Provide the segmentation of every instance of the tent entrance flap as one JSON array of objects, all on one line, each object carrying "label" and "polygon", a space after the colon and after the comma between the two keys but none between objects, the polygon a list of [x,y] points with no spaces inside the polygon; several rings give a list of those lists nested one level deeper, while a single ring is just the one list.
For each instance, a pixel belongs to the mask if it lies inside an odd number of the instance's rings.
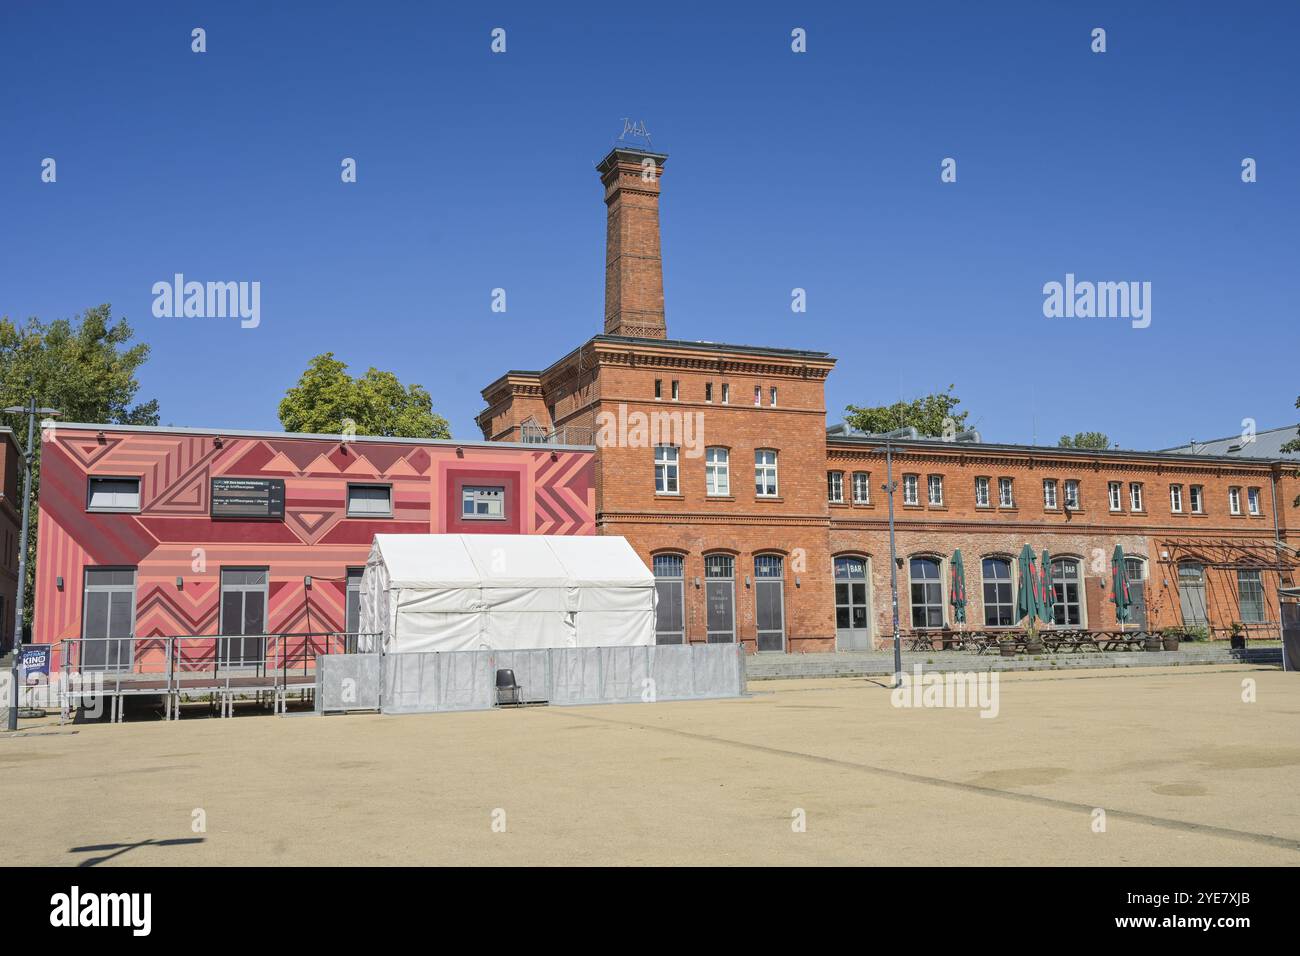
[{"label": "tent entrance flap", "polygon": [[655,578],[623,536],[470,535],[424,535],[376,535],[361,583],[360,630],[382,635],[382,649],[389,653],[495,649],[510,650],[541,648],[654,645]]}]

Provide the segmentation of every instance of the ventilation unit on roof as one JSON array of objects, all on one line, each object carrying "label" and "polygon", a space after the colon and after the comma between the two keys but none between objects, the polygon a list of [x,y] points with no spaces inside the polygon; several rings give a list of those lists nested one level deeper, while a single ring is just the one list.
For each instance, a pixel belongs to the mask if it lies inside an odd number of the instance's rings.
[{"label": "ventilation unit on roof", "polygon": [[878,434],[872,437],[892,439],[916,440],[919,436],[918,430],[915,427],[907,426],[888,432]]},{"label": "ventilation unit on roof", "polygon": [[956,442],[977,443],[982,443],[982,438],[979,432],[974,429],[969,429],[956,434],[952,440]]},{"label": "ventilation unit on roof", "polygon": [[1231,443],[1227,448],[1227,453],[1231,454],[1232,453],[1240,451],[1243,447],[1242,443]]}]

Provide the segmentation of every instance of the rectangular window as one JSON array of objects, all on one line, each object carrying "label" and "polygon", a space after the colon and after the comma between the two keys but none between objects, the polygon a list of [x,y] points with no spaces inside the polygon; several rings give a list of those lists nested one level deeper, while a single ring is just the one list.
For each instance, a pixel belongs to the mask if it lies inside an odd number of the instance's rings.
[{"label": "rectangular window", "polygon": [[349,484],[347,491],[347,516],[352,517],[386,517],[392,515],[391,485],[359,485]]},{"label": "rectangular window", "polygon": [[678,401],[680,396],[679,380],[672,380],[671,385],[671,399],[674,401]]},{"label": "rectangular window", "polygon": [[1135,512],[1140,512],[1143,510],[1142,483],[1130,483],[1130,498],[1131,510]]},{"label": "rectangular window", "polygon": [[1055,479],[1043,479],[1044,507],[1047,509],[1057,509],[1057,483]]},{"label": "rectangular window", "polygon": [[87,506],[88,510],[99,511],[139,512],[140,508],[140,478],[103,477],[105,478],[89,477]]},{"label": "rectangular window", "polygon": [[1065,504],[1067,508],[1075,511],[1080,510],[1080,504],[1079,481],[1070,479],[1065,481]]},{"label": "rectangular window", "polygon": [[721,404],[729,404],[730,390],[728,383],[722,383],[721,388]]},{"label": "rectangular window", "polygon": [[132,659],[132,639],[135,621],[136,573],[134,569],[91,568],[87,567],[84,576],[82,641],[79,647],[79,664],[87,670],[114,670],[129,667]]},{"label": "rectangular window", "polygon": [[345,633],[354,634],[359,632],[361,584],[364,568],[347,568],[346,576]]},{"label": "rectangular window", "polygon": [[1248,506],[1249,514],[1257,516],[1261,514],[1260,495],[1260,489],[1256,487],[1252,487],[1248,489]]},{"label": "rectangular window", "polygon": [[1172,484],[1170,487],[1170,500],[1171,512],[1177,514],[1182,512],[1183,505],[1182,496],[1182,486],[1178,484]]},{"label": "rectangular window", "polygon": [[982,563],[983,575],[983,599],[985,622],[986,626],[1012,626],[1015,622],[1015,607],[1012,583],[1012,562],[1007,558],[985,558]]},{"label": "rectangular window", "polygon": [[761,386],[754,386],[754,404],[756,407],[761,406]]},{"label": "rectangular window", "polygon": [[843,503],[844,499],[843,494],[843,472],[835,471],[827,472],[828,490],[828,500],[833,503]]},{"label": "rectangular window", "polygon": [[776,387],[769,387],[769,404],[772,408],[777,406],[778,391]]},{"label": "rectangular window", "polygon": [[943,506],[943,478],[939,475],[928,475],[928,501],[931,506]]},{"label": "rectangular window", "polygon": [[674,554],[661,554],[653,556],[653,567],[657,596],[655,615],[656,644],[684,644],[684,584],[684,557]]},{"label": "rectangular window", "polygon": [[999,479],[999,502],[1001,507],[1009,508],[1014,507],[1013,482],[1011,478],[1004,477]]},{"label": "rectangular window", "polygon": [[777,452],[773,450],[758,449],[755,454],[755,471],[756,495],[762,497],[776,497],[778,493]]},{"label": "rectangular window", "polygon": [[706,495],[711,496],[730,496],[729,477],[729,449],[720,447],[706,448]]},{"label": "rectangular window", "polygon": [[1189,490],[1191,511],[1194,515],[1203,513],[1203,487],[1199,485],[1191,485]]},{"label": "rectangular window", "polygon": [[919,483],[918,476],[914,475],[905,475],[903,479],[903,500],[905,505],[919,505]]},{"label": "rectangular window", "polygon": [[1122,510],[1122,484],[1119,482],[1108,482],[1109,506],[1111,511],[1116,512]]},{"label": "rectangular window", "polygon": [[711,403],[713,396],[713,387],[712,383],[705,383],[704,400],[707,403]]},{"label": "rectangular window", "polygon": [[504,520],[506,516],[504,505],[504,496],[505,488],[501,486],[463,486],[462,491],[462,517],[468,519]]},{"label": "rectangular window", "polygon": [[678,474],[678,447],[661,445],[655,447],[655,462],[654,473],[656,494],[677,494],[679,489]]},{"label": "rectangular window", "polygon": [[1266,621],[1265,608],[1265,600],[1260,571],[1242,569],[1237,571],[1239,594],[1240,619],[1244,623],[1262,623]]},{"label": "rectangular window", "polygon": [[975,480],[975,498],[977,507],[990,507],[990,480],[986,477],[977,477]]},{"label": "rectangular window", "polygon": [[870,502],[869,493],[870,489],[869,480],[869,473],[865,472],[854,472],[852,477],[853,489],[853,500],[855,504],[866,504]]},{"label": "rectangular window", "polygon": [[1229,510],[1232,515],[1241,515],[1240,487],[1233,486],[1229,488]]},{"label": "rectangular window", "polygon": [[220,572],[220,633],[225,636],[219,643],[219,660],[221,664],[250,666],[263,664],[265,659],[264,637],[267,625],[266,616],[269,572],[267,568],[223,568]]},{"label": "rectangular window", "polygon": [[654,379],[654,397],[657,401],[662,398],[662,379]]}]

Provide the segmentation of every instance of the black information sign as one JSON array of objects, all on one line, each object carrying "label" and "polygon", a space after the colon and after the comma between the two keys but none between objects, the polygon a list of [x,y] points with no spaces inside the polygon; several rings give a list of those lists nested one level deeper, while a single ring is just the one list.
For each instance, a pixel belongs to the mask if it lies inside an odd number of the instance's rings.
[{"label": "black information sign", "polygon": [[285,487],[283,479],[265,479],[221,477],[211,479],[210,515],[214,518],[271,519],[284,519]]}]

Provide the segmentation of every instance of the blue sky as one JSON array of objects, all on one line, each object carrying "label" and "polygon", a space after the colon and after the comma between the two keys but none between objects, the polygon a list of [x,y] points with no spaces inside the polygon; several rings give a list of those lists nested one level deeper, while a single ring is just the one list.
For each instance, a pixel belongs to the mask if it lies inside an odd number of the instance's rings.
[{"label": "blue sky", "polygon": [[[119,4],[2,0],[0,21],[0,315],[54,319],[109,301],[153,348],[140,396],[159,398],[165,424],[278,429],[277,403],[313,354],[331,349],[358,373],[371,364],[427,386],[458,437],[476,438],[481,388],[508,368],[541,368],[602,328],[604,212],[595,164],[621,130],[622,116],[643,119],[668,159],[662,208],[667,320],[671,337],[828,350],[840,360],[828,387],[829,422],[839,422],[846,403],[879,404],[953,384],[987,441],[1054,443],[1058,434],[1099,428],[1126,447],[1158,447],[1235,433],[1247,416],[1266,429],[1298,420],[1300,303],[1300,5],[1208,3],[646,4],[529,4],[146,2]],[[261,282],[261,326],[242,330],[235,320],[154,318],[151,287],[179,271],[189,279]],[[1150,281],[1152,321],[1044,318],[1042,285],[1069,274],[1095,281]],[[340,183],[342,157],[358,160],[358,183]],[[507,53],[489,52],[491,28],[507,29]],[[790,52],[791,28],[807,29],[808,53]],[[205,27],[209,52],[191,53],[190,30]],[[1241,183],[1242,158],[1257,159],[1258,183]],[[507,289],[508,312],[489,311],[492,288]],[[793,287],[807,289],[807,314],[790,312]],[[957,159],[957,183],[939,182],[944,157]],[[1107,29],[1107,53],[1090,52],[1090,31]],[[57,183],[39,181],[43,158],[57,159]]]}]

